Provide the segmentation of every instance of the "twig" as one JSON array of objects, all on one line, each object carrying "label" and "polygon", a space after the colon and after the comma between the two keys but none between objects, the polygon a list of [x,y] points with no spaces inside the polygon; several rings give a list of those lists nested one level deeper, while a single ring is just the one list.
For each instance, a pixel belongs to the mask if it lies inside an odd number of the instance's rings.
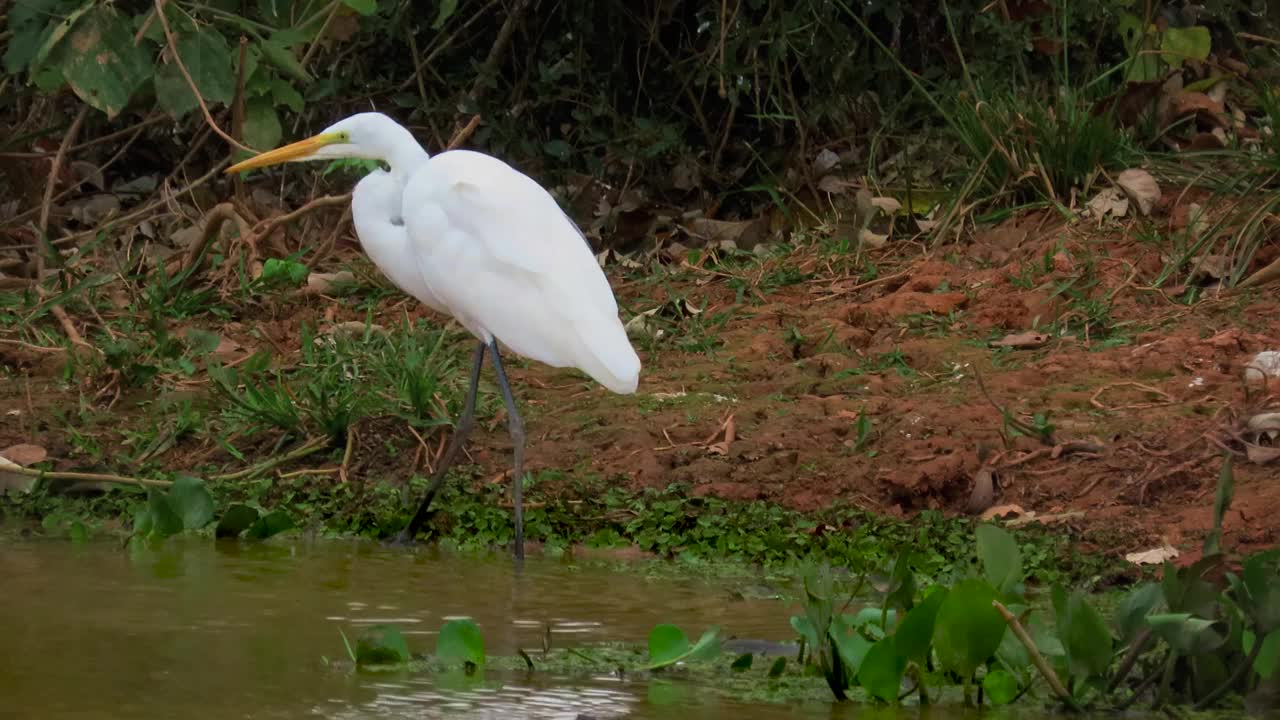
[{"label": "twig", "polygon": [[47,235],[50,211],[56,182],[66,158],[68,149],[72,144],[81,127],[90,107],[85,103],[80,109],[63,138],[52,164],[47,180],[40,213],[38,227],[38,239],[41,244],[37,251],[35,276],[38,282],[42,279],[45,263],[45,250],[52,248],[47,239]]},{"label": "twig", "polygon": [[0,467],[5,472],[13,473],[41,479],[68,481],[90,481],[137,485],[141,487],[168,487],[172,485],[170,481],[122,476],[111,474],[79,472],[66,472],[48,471],[23,467],[11,461],[0,462]]},{"label": "twig", "polygon": [[338,206],[350,203],[352,197],[351,193],[340,195],[331,195],[313,199],[301,207],[289,213],[264,220],[253,228],[254,236],[260,238],[266,237],[281,225],[292,221],[318,208],[332,206]]},{"label": "twig", "polygon": [[992,604],[1002,616],[1015,635],[1028,651],[1033,663],[1055,693],[1067,706],[1076,711],[1080,711],[1079,707],[1063,685],[1055,673],[1041,654],[1033,641],[1016,617],[1001,603],[997,600],[993,600]]},{"label": "twig", "polygon": [[341,482],[347,483],[349,479],[348,474],[349,468],[356,441],[355,424],[347,426],[346,439],[346,444],[341,465],[339,469],[339,477]]},{"label": "twig", "polygon": [[164,0],[155,0],[156,15],[160,21],[169,49],[180,72],[183,76],[196,99],[208,125],[216,133],[230,144],[246,152],[255,153],[255,150],[244,145],[239,142],[220,128],[215,121],[195,82],[187,69],[177,49],[175,39],[163,10]]},{"label": "twig", "polygon": [[1113,692],[1131,671],[1140,655],[1146,648],[1153,635],[1150,628],[1144,628],[1138,637],[1134,640],[1117,671],[1107,686],[1107,693]]},{"label": "twig", "polygon": [[326,448],[328,444],[328,439],[324,437],[317,437],[309,440],[297,449],[283,455],[269,459],[263,462],[236,472],[214,475],[210,476],[208,480],[229,481],[244,479],[271,469],[276,466],[304,457]]},{"label": "twig", "polygon": [[342,4],[339,0],[332,0],[329,11],[323,24],[315,36],[315,38],[301,59],[300,64],[305,68],[308,64],[314,53],[320,44]]},{"label": "twig", "polygon": [[231,203],[225,202],[216,206],[206,215],[204,229],[199,239],[189,247],[179,267],[171,269],[170,276],[182,271],[194,273],[202,262],[208,247],[226,220],[235,220],[237,224],[242,237],[248,237],[251,233],[247,223],[239,214]]},{"label": "twig", "polygon": [[476,113],[464,127],[460,128],[450,140],[445,150],[451,150],[456,148],[466,141],[474,132],[478,127],[482,119],[480,115]]}]

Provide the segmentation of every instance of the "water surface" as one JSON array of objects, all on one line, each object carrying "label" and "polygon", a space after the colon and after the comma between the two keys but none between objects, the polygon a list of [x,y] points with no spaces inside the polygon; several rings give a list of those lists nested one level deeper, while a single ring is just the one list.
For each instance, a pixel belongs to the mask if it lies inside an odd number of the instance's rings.
[{"label": "water surface", "polygon": [[472,616],[481,628],[489,654],[513,654],[517,648],[540,649],[547,624],[557,647],[611,640],[643,642],[654,623],[675,622],[696,638],[709,624],[721,625],[726,636],[789,640],[788,607],[774,599],[742,599],[725,580],[644,571],[645,565],[624,572],[609,563],[530,558],[518,573],[509,557],[396,550],[357,540],[251,544],[173,537],[157,549],[133,551],[106,542],[27,541],[0,543],[0,638],[0,718],[437,718],[567,718],[656,717],[757,719],[796,716],[830,717],[856,711],[820,702],[804,708],[732,702],[680,681],[650,683],[607,676],[564,678],[539,674],[486,672],[484,684],[456,684],[421,673],[358,673],[326,665],[323,659],[346,660],[339,628],[353,638],[362,625],[393,622],[404,629],[413,652],[431,652],[438,627],[449,617]]}]

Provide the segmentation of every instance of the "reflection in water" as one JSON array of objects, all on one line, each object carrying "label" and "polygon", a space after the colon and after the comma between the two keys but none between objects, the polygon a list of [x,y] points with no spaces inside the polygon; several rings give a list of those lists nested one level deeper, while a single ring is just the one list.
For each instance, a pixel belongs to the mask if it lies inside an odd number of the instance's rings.
[{"label": "reflection in water", "polygon": [[[111,543],[24,542],[0,546],[0,639],[0,718],[198,718],[597,717],[783,717],[776,706],[730,707],[699,692],[678,693],[606,677],[590,679],[488,673],[484,680],[341,671],[327,667],[323,658],[345,659],[339,628],[352,638],[362,625],[391,621],[404,629],[414,652],[431,652],[438,627],[448,618],[470,616],[482,628],[489,654],[513,654],[517,648],[540,648],[548,624],[557,647],[612,639],[642,643],[654,623],[675,621],[693,635],[716,623],[727,635],[783,640],[791,636],[786,609],[775,601],[734,599],[715,581],[616,572],[597,565],[530,558],[519,574],[504,553],[485,558],[391,550],[371,543],[344,541],[251,544],[217,543],[198,538],[172,538],[156,549],[124,550]],[[832,707],[823,703],[815,717],[829,717]]]}]

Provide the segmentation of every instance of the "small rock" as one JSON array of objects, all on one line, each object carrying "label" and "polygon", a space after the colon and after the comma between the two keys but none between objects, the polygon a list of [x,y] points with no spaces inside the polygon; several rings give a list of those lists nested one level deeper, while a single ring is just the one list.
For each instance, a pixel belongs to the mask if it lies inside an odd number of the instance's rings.
[{"label": "small rock", "polygon": [[1262,383],[1271,378],[1280,377],[1280,351],[1263,351],[1258,353],[1246,363],[1244,374],[1245,381],[1251,383]]}]

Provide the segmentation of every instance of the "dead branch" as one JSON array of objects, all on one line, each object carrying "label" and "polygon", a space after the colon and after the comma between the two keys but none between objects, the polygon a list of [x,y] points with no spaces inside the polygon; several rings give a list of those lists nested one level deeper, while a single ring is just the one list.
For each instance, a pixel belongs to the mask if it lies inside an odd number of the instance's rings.
[{"label": "dead branch", "polygon": [[116,484],[129,484],[144,487],[168,487],[172,485],[171,481],[122,476],[111,474],[80,472],[57,472],[23,467],[11,461],[0,459],[0,471],[48,480],[105,482]]},{"label": "dead branch", "polygon": [[41,244],[37,249],[35,277],[38,283],[42,279],[45,263],[45,257],[44,253],[47,247],[47,237],[49,218],[56,182],[66,158],[67,152],[80,130],[89,109],[87,104],[81,107],[63,138],[53,162],[46,184],[39,219],[37,241]]},{"label": "dead branch", "polygon": [[209,245],[218,234],[223,223],[228,220],[234,220],[238,227],[241,237],[246,238],[251,234],[248,224],[228,201],[213,207],[206,216],[204,228],[199,239],[190,246],[182,259],[171,268],[167,268],[167,272],[170,276],[183,271],[196,272],[204,257]]},{"label": "dead branch", "polygon": [[1078,711],[1078,707],[1071,695],[1062,684],[1056,673],[1048,664],[1039,651],[1035,643],[1012,612],[997,600],[993,600],[992,604],[1001,615],[1017,639],[1024,645],[1037,669],[1044,678],[1058,698],[1070,707]]}]

